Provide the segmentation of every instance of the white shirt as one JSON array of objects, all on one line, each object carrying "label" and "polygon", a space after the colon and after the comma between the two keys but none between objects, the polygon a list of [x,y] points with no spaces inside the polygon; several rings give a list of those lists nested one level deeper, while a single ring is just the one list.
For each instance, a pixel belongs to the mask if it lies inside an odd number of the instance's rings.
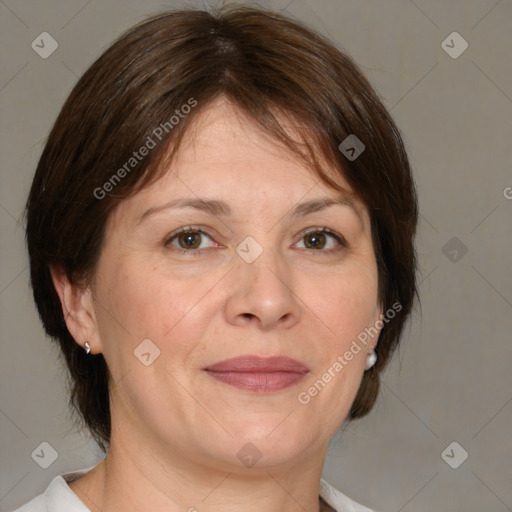
[{"label": "white shirt", "polygon": [[[36,497],[24,505],[13,512],[91,512],[70,488],[67,483],[78,478],[92,469],[95,466],[58,476],[53,479],[44,493]],[[319,491],[321,498],[338,512],[375,512],[350,499],[321,478]]]}]

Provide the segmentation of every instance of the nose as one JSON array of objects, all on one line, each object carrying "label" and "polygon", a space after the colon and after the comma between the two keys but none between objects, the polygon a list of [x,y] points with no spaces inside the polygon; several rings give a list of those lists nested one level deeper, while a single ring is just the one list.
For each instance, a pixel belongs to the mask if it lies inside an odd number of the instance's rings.
[{"label": "nose", "polygon": [[253,324],[262,330],[269,330],[275,328],[291,328],[299,321],[300,313],[300,300],[293,290],[292,273],[290,267],[270,249],[265,249],[259,257],[250,264],[242,260],[237,262],[237,268],[231,272],[230,289],[226,304],[226,313],[228,321],[233,325],[240,326],[245,326]]}]

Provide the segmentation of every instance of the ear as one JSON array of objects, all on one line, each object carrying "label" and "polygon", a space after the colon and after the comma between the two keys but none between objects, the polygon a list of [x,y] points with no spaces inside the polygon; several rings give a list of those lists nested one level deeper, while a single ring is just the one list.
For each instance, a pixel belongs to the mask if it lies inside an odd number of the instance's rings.
[{"label": "ear", "polygon": [[101,341],[99,335],[98,325],[94,308],[94,299],[92,291],[90,287],[83,287],[71,284],[65,272],[61,268],[51,267],[50,271],[53,283],[60,300],[64,317],[68,330],[78,344],[83,347],[86,341],[90,344],[91,352],[95,354],[101,352]]}]

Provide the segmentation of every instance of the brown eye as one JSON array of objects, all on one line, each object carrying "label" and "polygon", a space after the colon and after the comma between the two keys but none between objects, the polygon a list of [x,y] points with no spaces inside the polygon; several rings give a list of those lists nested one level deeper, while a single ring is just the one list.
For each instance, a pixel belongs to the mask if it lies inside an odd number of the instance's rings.
[{"label": "brown eye", "polygon": [[298,247],[316,251],[325,252],[334,251],[343,247],[349,247],[343,236],[325,228],[321,229],[312,230],[302,236],[301,241],[303,243],[303,247]]},{"label": "brown eye", "polygon": [[194,252],[200,253],[202,249],[209,248],[215,246],[215,243],[209,235],[201,230],[189,227],[179,229],[170,235],[165,242],[165,246],[171,246],[176,249],[185,252],[195,253]]},{"label": "brown eye", "polygon": [[305,243],[306,248],[321,249],[325,247],[326,243],[326,237],[323,233],[317,232],[312,232],[314,233],[309,233],[304,237]]},{"label": "brown eye", "polygon": [[187,233],[182,233],[178,235],[177,240],[181,248],[186,249],[197,249],[201,242],[201,233],[197,232],[185,232]]}]

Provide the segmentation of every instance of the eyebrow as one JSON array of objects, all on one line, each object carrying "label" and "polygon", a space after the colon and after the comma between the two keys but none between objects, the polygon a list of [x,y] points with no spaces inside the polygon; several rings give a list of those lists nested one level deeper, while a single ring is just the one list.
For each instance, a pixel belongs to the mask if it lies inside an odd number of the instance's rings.
[{"label": "eyebrow", "polygon": [[[190,198],[186,199],[179,199],[173,200],[163,205],[151,208],[145,211],[137,220],[137,224],[144,222],[147,218],[164,210],[182,208],[193,208],[215,216],[222,216],[226,217],[232,215],[232,210],[230,206],[223,201],[210,199],[196,198]],[[362,212],[349,197],[345,198],[322,198],[301,203],[295,206],[286,216],[295,217],[302,217],[322,210],[334,205],[341,205],[350,207],[357,215],[362,225],[364,225]]]}]

